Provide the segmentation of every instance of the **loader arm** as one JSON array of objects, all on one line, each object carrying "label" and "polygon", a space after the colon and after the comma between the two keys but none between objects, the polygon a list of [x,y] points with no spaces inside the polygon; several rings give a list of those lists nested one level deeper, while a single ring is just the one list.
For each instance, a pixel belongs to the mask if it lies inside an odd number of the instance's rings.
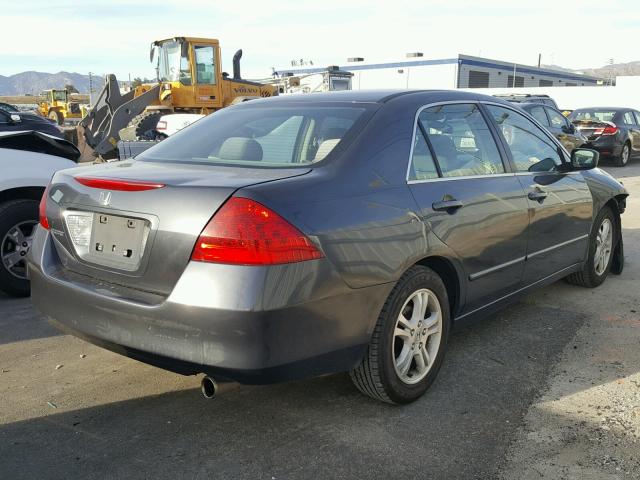
[{"label": "loader arm", "polygon": [[87,144],[99,155],[103,155],[116,149],[120,130],[126,127],[133,118],[138,115],[149,105],[159,98],[160,85],[156,85],[136,98],[134,89],[122,96],[115,75],[109,74],[95,104],[80,123]]}]

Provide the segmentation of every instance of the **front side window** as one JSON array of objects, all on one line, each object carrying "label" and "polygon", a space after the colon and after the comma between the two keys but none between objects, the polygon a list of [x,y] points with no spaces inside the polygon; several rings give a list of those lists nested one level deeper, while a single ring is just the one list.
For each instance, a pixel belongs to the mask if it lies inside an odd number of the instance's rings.
[{"label": "front side window", "polygon": [[493,105],[487,105],[487,108],[496,122],[510,150],[518,172],[529,172],[554,171],[563,163],[557,145],[537,126],[524,116],[510,109]]},{"label": "front side window", "polygon": [[214,47],[210,45],[204,46],[195,45],[194,49],[196,68],[196,80],[198,84],[207,84],[212,85],[216,84],[215,67]]},{"label": "front side window", "polygon": [[67,92],[62,90],[58,90],[53,92],[53,96],[55,101],[66,102],[67,100]]},{"label": "front side window", "polygon": [[318,107],[300,106],[255,108],[247,105],[227,108],[212,114],[175,134],[152,148],[137,156],[136,160],[149,161],[165,161],[175,163],[223,164],[227,165],[273,167],[308,165],[324,159],[353,131],[364,121],[363,114],[368,108],[355,106],[343,107]]},{"label": "front side window", "polygon": [[422,111],[418,120],[419,129],[426,135],[435,155],[435,159],[439,167],[443,177],[451,177],[485,175],[504,173],[505,171],[498,149],[488,126],[483,117],[478,105],[474,104],[452,104],[448,105],[430,107]]}]

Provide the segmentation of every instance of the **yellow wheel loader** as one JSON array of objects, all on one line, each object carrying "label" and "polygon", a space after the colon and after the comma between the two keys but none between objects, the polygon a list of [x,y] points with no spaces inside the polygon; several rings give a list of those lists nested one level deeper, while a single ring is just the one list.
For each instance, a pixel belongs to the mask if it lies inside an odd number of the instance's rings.
[{"label": "yellow wheel loader", "polygon": [[233,57],[233,78],[221,70],[219,40],[213,39],[182,37],[153,41],[150,52],[150,61],[155,65],[157,73],[157,83],[141,85],[122,95],[115,75],[107,75],[104,87],[92,108],[80,123],[86,143],[99,155],[108,158],[115,151],[122,129],[130,125],[135,131],[135,137],[142,139],[154,139],[155,128],[160,117],[172,113],[190,113],[207,114],[235,103],[255,98],[277,95],[276,86],[243,80],[240,74],[241,49]]},{"label": "yellow wheel loader", "polygon": [[70,96],[68,90],[58,90],[53,89],[46,90],[41,93],[43,100],[39,103],[38,110],[41,115],[54,121],[59,125],[63,125],[66,119],[75,119],[80,120],[82,117],[81,107],[79,102],[70,100]]}]

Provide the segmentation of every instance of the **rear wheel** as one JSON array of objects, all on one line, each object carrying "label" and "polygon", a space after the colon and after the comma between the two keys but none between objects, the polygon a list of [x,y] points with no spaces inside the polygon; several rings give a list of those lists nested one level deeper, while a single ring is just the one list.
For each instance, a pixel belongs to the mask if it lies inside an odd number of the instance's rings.
[{"label": "rear wheel", "polygon": [[447,293],[443,283],[437,274],[427,267],[414,266],[400,279],[389,296],[377,321],[367,352],[361,362],[351,373],[352,381],[361,392],[375,399],[390,403],[402,404],[412,402],[421,396],[435,380],[443,359],[449,331],[450,317]]},{"label": "rear wheel", "polygon": [[626,142],[623,146],[620,155],[614,158],[615,165],[621,167],[625,166],[628,162],[630,158],[631,152],[631,148],[629,142]]},{"label": "rear wheel", "polygon": [[18,296],[27,296],[31,292],[27,272],[26,256],[31,246],[32,237],[38,222],[38,202],[34,200],[23,199],[6,202],[0,205],[0,258],[2,262],[0,269],[0,289],[11,295]]},{"label": "rear wheel", "polygon": [[566,279],[569,283],[590,288],[598,286],[604,282],[610,270],[615,246],[618,236],[616,220],[612,211],[608,206],[601,210],[596,218],[590,238],[588,258],[582,270],[570,275]]},{"label": "rear wheel", "polygon": [[55,122],[59,125],[63,125],[64,123],[64,118],[61,112],[60,112],[56,110],[50,110],[49,115],[48,113],[48,118]]}]

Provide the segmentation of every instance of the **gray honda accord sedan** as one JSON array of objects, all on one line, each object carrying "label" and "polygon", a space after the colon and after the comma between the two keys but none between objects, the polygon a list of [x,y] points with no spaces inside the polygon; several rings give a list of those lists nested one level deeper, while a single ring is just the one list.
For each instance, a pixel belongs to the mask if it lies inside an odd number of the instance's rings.
[{"label": "gray honda accord sedan", "polygon": [[214,113],[131,160],[57,172],[48,187],[40,205],[40,221],[29,256],[33,302],[57,326],[92,343],[167,370],[253,384],[275,382],[346,371],[364,394],[390,403],[407,403],[420,397],[433,382],[442,363],[451,327],[489,314],[538,287],[562,278],[585,287],[595,287],[624,266],[620,218],[628,194],[620,183],[597,168],[598,152],[578,148],[570,154],[528,114],[500,99],[457,91],[361,91],[291,96],[251,101]]}]

